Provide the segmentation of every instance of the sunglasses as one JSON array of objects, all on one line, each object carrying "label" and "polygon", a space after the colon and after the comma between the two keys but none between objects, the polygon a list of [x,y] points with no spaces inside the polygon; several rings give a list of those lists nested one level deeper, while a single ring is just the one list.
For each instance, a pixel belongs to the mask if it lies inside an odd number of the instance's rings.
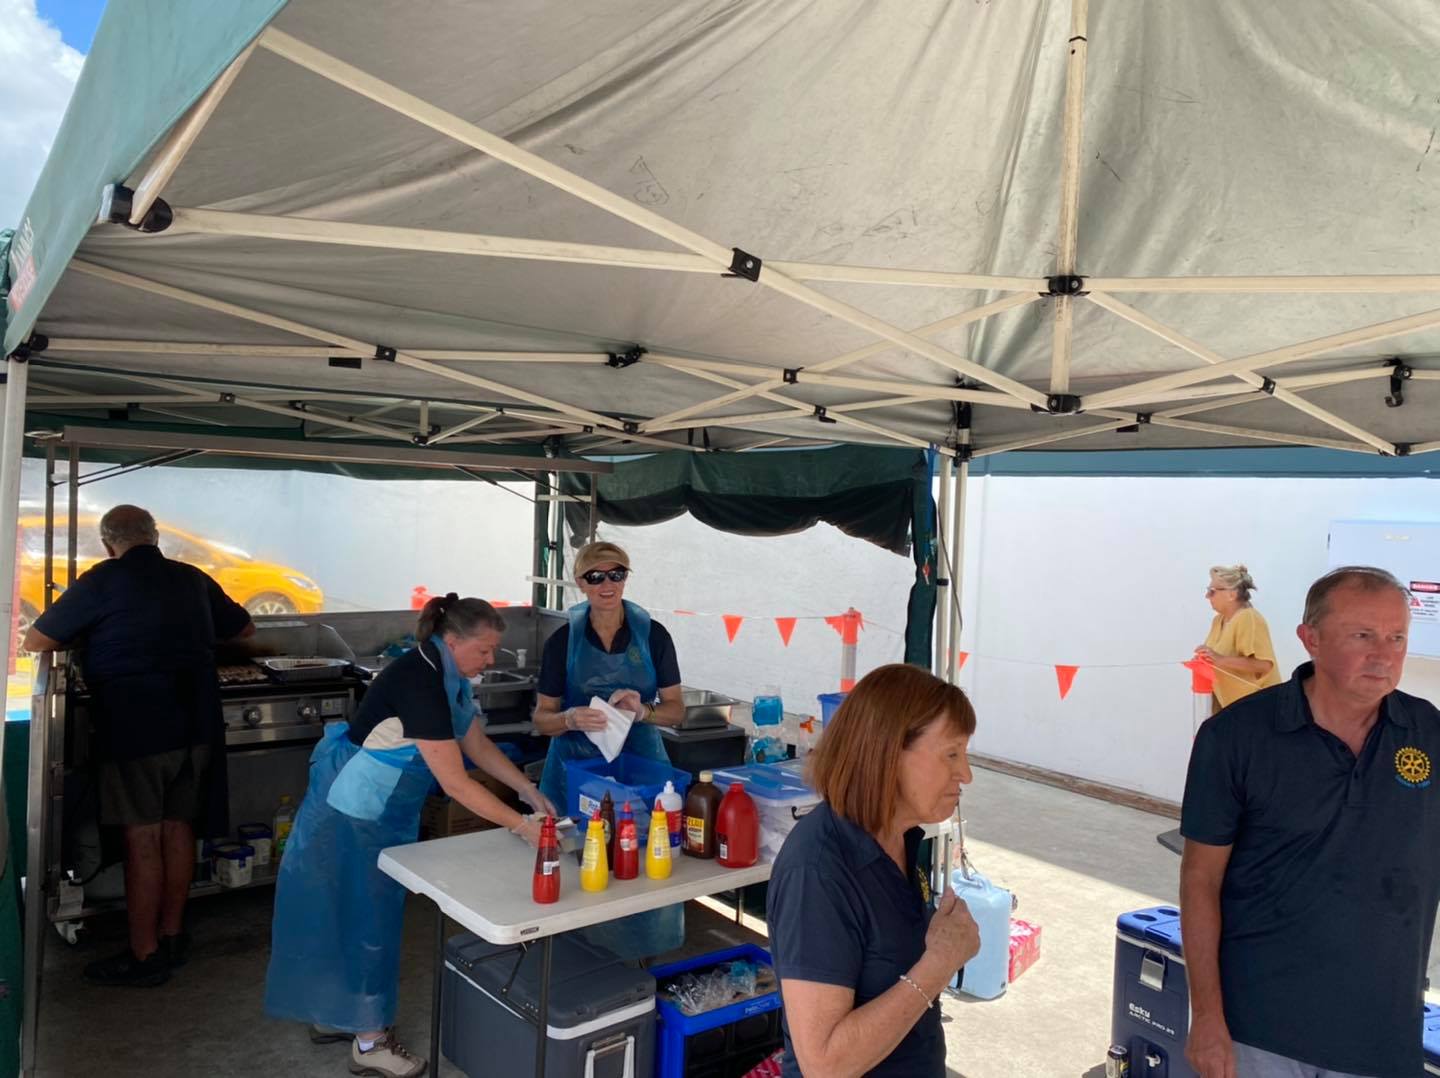
[{"label": "sunglasses", "polygon": [[616,583],[623,583],[629,574],[630,570],[626,568],[617,568],[609,570],[591,570],[581,574],[580,579],[591,586],[598,586],[606,580]]},{"label": "sunglasses", "polygon": [[1222,592],[1235,591],[1236,589],[1232,587],[1219,588],[1213,587],[1206,587],[1205,594],[1207,598],[1217,593]]}]

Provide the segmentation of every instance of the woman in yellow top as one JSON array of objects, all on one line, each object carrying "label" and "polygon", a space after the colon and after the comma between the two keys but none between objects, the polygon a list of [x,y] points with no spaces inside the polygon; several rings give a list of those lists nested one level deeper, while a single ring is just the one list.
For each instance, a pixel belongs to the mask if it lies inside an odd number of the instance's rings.
[{"label": "woman in yellow top", "polygon": [[1258,690],[1282,683],[1267,623],[1249,601],[1256,584],[1244,565],[1213,567],[1210,571],[1210,584],[1205,594],[1216,614],[1204,643],[1195,649],[1196,656],[1209,660],[1215,668],[1213,695],[1215,712]]}]

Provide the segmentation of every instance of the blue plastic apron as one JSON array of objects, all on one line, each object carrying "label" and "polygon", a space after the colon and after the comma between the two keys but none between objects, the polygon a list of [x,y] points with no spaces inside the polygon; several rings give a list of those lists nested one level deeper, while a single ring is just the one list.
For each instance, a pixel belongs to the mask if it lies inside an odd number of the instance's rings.
[{"label": "blue plastic apron", "polygon": [[[649,645],[651,618],[639,605],[624,601],[625,622],[630,628],[630,645],[619,654],[609,654],[591,644],[586,637],[590,609],[588,601],[570,609],[564,708],[587,706],[594,695],[607,700],[617,689],[634,689],[647,704],[657,698],[658,680]],[[601,753],[584,732],[572,731],[552,737],[540,785],[543,793],[558,807],[568,805],[564,761],[595,758]],[[621,751],[669,764],[669,758],[658,730],[653,725],[637,723],[632,726]]]},{"label": "blue plastic apron", "polygon": [[[377,868],[381,849],[416,841],[423,802],[434,787],[434,779],[414,743],[390,750],[364,749],[348,739],[348,723],[329,723],[311,758],[309,784],[286,846],[277,881],[271,955],[266,984],[265,1009],[268,1014],[352,1032],[380,1030],[394,1024],[405,889]],[[441,662],[435,673],[444,679],[457,738],[462,737],[476,714],[471,690],[456,668],[442,639],[431,640]],[[430,653],[421,653],[433,667]]]},{"label": "blue plastic apron", "polygon": [[[658,678],[649,644],[651,617],[641,606],[624,601],[625,622],[630,628],[630,643],[623,653],[608,654],[587,640],[590,608],[588,601],[570,609],[564,707],[588,706],[593,695],[608,700],[616,689],[634,689],[647,704],[657,698]],[[640,959],[681,947],[684,942],[684,905],[676,905],[596,925],[582,931],[587,940],[608,949],[624,960]],[[601,752],[583,732],[570,731],[551,738],[540,786],[542,791],[557,807],[568,804],[564,761],[599,757]],[[669,757],[658,729],[648,724],[633,724],[621,751],[669,764]]]}]

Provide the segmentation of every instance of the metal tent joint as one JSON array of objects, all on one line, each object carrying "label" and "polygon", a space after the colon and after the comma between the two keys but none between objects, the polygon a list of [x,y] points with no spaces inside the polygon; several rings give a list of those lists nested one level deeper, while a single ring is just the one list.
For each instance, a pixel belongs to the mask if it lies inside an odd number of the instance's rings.
[{"label": "metal tent joint", "polygon": [[640,433],[640,425],[638,421],[627,420],[622,423],[623,432],[627,434],[634,435]]},{"label": "metal tent joint", "polygon": [[955,447],[954,459],[957,463],[970,461],[973,457],[974,451],[974,446],[969,443],[962,443]]},{"label": "metal tent joint", "polygon": [[397,349],[393,347],[381,345],[377,345],[373,357],[376,361],[389,362],[396,362]]},{"label": "metal tent joint", "polygon": [[738,248],[732,248],[733,256],[729,271],[724,276],[741,277],[753,282],[759,279],[763,260]]},{"label": "metal tent joint", "polygon": [[1077,296],[1086,294],[1085,283],[1085,278],[1079,275],[1071,274],[1061,274],[1046,278],[1048,290],[1044,295],[1054,296]]},{"label": "metal tent joint", "polygon": [[625,369],[639,362],[646,353],[646,349],[638,345],[634,345],[622,353],[609,353],[607,363],[609,367],[617,369]]},{"label": "metal tent joint", "polygon": [[130,220],[134,203],[135,192],[122,184],[110,184],[103,189],[97,223],[119,224],[144,233],[159,233],[169,228],[175,218],[172,209],[164,199],[155,198],[152,205],[138,224],[132,224]]},{"label": "metal tent joint", "polygon": [[232,392],[222,392],[219,396],[219,402],[225,404],[234,404],[236,400],[236,395]]},{"label": "metal tent joint", "polygon": [[1054,415],[1077,415],[1083,411],[1081,397],[1075,394],[1063,393],[1055,393],[1047,396],[1045,406],[1031,405],[1032,411]]},{"label": "metal tent joint", "polygon": [[1260,388],[1262,392],[1268,395],[1273,396],[1277,388],[1277,383],[1273,378],[1264,377]]},{"label": "metal tent joint", "polygon": [[1386,405],[1393,408],[1400,407],[1405,403],[1404,390],[1404,382],[1412,377],[1413,370],[1398,358],[1392,358],[1386,362],[1391,368],[1389,379],[1389,392],[1384,399]]},{"label": "metal tent joint", "polygon": [[1394,444],[1394,456],[1399,457],[1407,457],[1411,455],[1412,447],[1412,443],[1404,442],[1399,442]]},{"label": "metal tent joint", "polygon": [[18,345],[7,358],[19,362],[25,362],[34,355],[45,351],[49,346],[49,339],[44,334],[32,333],[26,340]]},{"label": "metal tent joint", "polygon": [[798,383],[800,373],[803,369],[801,366],[794,368],[785,368],[782,372],[782,378],[784,383],[788,385],[794,385]]}]

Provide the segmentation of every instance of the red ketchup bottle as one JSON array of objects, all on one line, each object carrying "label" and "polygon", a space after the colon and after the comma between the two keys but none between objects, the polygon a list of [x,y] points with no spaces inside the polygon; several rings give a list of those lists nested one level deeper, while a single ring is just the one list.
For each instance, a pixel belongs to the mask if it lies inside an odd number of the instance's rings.
[{"label": "red ketchup bottle", "polygon": [[742,782],[736,781],[730,785],[719,806],[716,825],[716,854],[718,862],[724,867],[742,868],[754,865],[758,859],[759,822],[757,809],[751,797],[745,792]]},{"label": "red ketchup bottle", "polygon": [[547,904],[557,902],[560,894],[560,850],[554,817],[547,815],[543,822],[532,881],[532,896],[534,903]]},{"label": "red ketchup bottle", "polygon": [[639,871],[639,851],[638,833],[630,805],[628,800],[623,803],[616,830],[616,856],[613,869],[616,880],[628,880],[637,878]]}]

